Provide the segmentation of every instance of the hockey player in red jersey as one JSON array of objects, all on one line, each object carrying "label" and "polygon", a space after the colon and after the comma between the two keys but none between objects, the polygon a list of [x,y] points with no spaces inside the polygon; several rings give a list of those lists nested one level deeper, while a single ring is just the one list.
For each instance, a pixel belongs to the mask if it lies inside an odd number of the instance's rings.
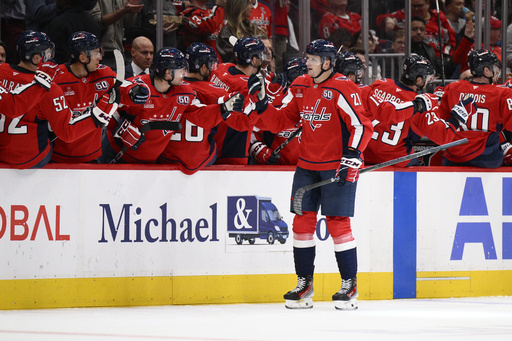
[{"label": "hockey player in red jersey", "polygon": [[[196,125],[183,117],[181,121],[183,129],[179,131],[175,131],[163,152],[158,159],[158,163],[166,163],[177,164],[183,173],[190,175],[207,166],[212,164],[216,159],[218,150],[215,141],[213,137],[217,129],[215,128],[204,128]],[[227,95],[225,90],[208,81],[211,71],[216,69],[218,65],[218,59],[215,50],[208,45],[201,43],[194,43],[186,49],[186,57],[188,62],[189,68],[187,75],[184,79],[187,84],[192,88],[200,102],[207,105],[217,103],[219,99]]]},{"label": "hockey player in red jersey", "polygon": [[[407,105],[414,109],[415,114],[409,118],[405,119],[393,117],[394,112],[389,112],[389,117],[377,119],[373,117],[371,108],[366,112],[372,120],[374,131],[371,139],[364,153],[365,162],[370,165],[384,162],[413,153],[413,144],[425,135],[436,144],[444,144],[452,141],[455,136],[455,130],[467,121],[468,116],[476,112],[472,98],[459,101],[453,104],[445,121],[439,118],[435,113],[438,107],[437,96],[430,94],[418,94],[433,78],[435,71],[428,60],[422,56],[413,54],[404,61],[402,78],[399,82],[389,79],[376,80],[372,85],[371,103],[376,103],[375,99],[380,100],[383,104],[386,100]],[[418,159],[396,165],[400,166],[410,166],[419,165]],[[427,102],[432,103],[426,111]]]},{"label": "hockey player in red jersey", "polygon": [[[226,90],[228,93],[235,92],[240,92],[244,97],[248,95],[247,81],[249,76],[258,73],[261,69],[265,47],[263,43],[260,39],[251,37],[245,37],[237,40],[233,48],[236,64],[227,63],[219,65],[218,69],[212,73],[211,82]],[[233,115],[227,120],[220,124],[214,138],[219,149],[219,154],[215,164],[240,164],[247,165],[251,136],[255,124],[258,119],[257,115]],[[250,111],[245,114],[251,114]]]},{"label": "hockey player in red jersey", "polygon": [[[299,126],[295,126],[275,134],[267,130],[260,130],[254,133],[254,139],[251,144],[250,151],[250,156],[252,159],[252,163],[259,164],[265,164],[296,165],[298,161],[300,133],[283,148],[277,153],[273,152],[289,138],[292,133],[299,129]],[[272,99],[272,95],[268,95],[269,85],[269,80],[265,79],[267,94],[270,103],[276,108],[280,107],[290,85],[296,78],[308,73],[306,64],[303,58],[295,57],[285,63],[284,68],[284,73],[286,81],[286,86],[276,98]]]},{"label": "hockey player in red jersey", "polygon": [[[0,162],[8,163],[18,168],[41,168],[50,160],[52,147],[50,143],[48,125],[50,125],[53,133],[61,139],[68,142],[75,140],[95,129],[108,123],[113,106],[108,103],[109,95],[103,96],[97,106],[92,107],[78,118],[73,118],[72,113],[66,102],[62,89],[58,85],[48,83],[48,91],[42,99],[31,109],[21,116],[5,121],[6,129],[0,132]],[[49,60],[53,55],[54,45],[45,33],[30,30],[22,33],[16,43],[21,62],[17,65],[4,64],[0,65],[0,81],[7,89],[14,89],[32,82],[38,65],[42,60],[47,66],[47,70],[51,69]]]},{"label": "hockey player in red jersey", "polygon": [[478,108],[477,113],[470,118],[467,123],[461,126],[456,133],[456,139],[463,138],[468,138],[469,142],[465,144],[451,148],[445,151],[443,165],[448,166],[468,166],[490,168],[496,168],[501,166],[503,161],[503,152],[500,146],[500,132],[504,127],[508,130],[507,123],[510,119],[512,108],[512,90],[506,87],[497,86],[493,84],[499,79],[501,67],[498,59],[494,53],[484,49],[472,51],[468,57],[468,64],[473,76],[471,81],[462,80],[446,85],[440,108],[441,119],[449,116],[451,106],[467,95],[472,96],[475,100]]},{"label": "hockey player in red jersey", "polygon": [[363,162],[361,156],[372,134],[371,122],[364,115],[364,110],[356,85],[333,70],[337,50],[331,42],[319,39],[311,42],[306,48],[307,76],[297,78],[290,87],[281,108],[276,109],[269,105],[261,84],[256,77],[251,77],[248,82],[251,95],[257,94],[258,101],[256,107],[262,121],[274,132],[280,132],[286,127],[294,125],[300,121],[303,128],[298,162],[293,181],[291,206],[293,209],[293,195],[299,188],[329,178],[338,177],[340,181],[306,192],[303,198],[302,205],[303,215],[296,215],[293,222],[293,247],[295,270],[298,277],[298,284],[295,288],[284,295],[286,308],[312,308],[315,249],[314,237],[319,207],[326,218],[326,224],[334,242],[335,255],[342,281],[341,289],[332,296],[336,309],[357,309],[357,262],[356,243],[352,233],[350,219],[354,214],[355,198],[359,169]]},{"label": "hockey player in red jersey", "polygon": [[[92,33],[81,31],[73,33],[67,44],[68,53],[71,57],[71,62],[60,65],[60,70],[56,77],[55,82],[62,88],[67,103],[73,114],[73,118],[76,119],[89,109],[108,89],[112,88],[115,82],[116,73],[110,67],[100,64],[102,57],[102,47],[97,37]],[[53,141],[52,162],[68,163],[96,162],[101,154],[101,144],[102,126],[98,128],[72,142],[66,142],[58,138]]]},{"label": "hockey player in red jersey", "polygon": [[[172,121],[179,122],[182,117],[201,127],[212,128],[234,111],[242,111],[244,97],[237,93],[226,99],[221,105],[215,104],[207,106],[199,102],[195,93],[191,87],[182,83],[188,66],[185,56],[182,52],[174,48],[162,48],[155,55],[153,65],[154,75],[143,75],[132,78],[135,84],[144,84],[149,88],[150,98],[143,104],[127,105],[121,104],[118,117],[109,124],[107,131],[103,138],[103,154],[100,160],[104,163],[110,163],[125,145],[130,147],[122,156],[119,162],[132,163],[155,163],[157,159],[164,150],[173,132],[164,130],[150,130],[142,137],[139,129],[147,122],[156,121]],[[127,89],[122,85],[120,89],[122,95]]]},{"label": "hockey player in red jersey", "polygon": [[3,116],[10,119],[21,116],[34,107],[44,96],[50,87],[55,75],[58,71],[58,66],[53,63],[46,64],[41,61],[37,69],[34,77],[34,81],[25,85],[9,91],[0,82],[0,120],[2,120]]}]

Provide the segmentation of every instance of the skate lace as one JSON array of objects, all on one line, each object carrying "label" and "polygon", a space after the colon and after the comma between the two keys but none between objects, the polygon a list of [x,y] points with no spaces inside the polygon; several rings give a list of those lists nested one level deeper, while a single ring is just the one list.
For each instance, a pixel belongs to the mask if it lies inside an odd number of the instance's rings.
[{"label": "skate lace", "polygon": [[302,277],[299,277],[298,279],[298,283],[295,289],[292,290],[292,292],[301,292],[306,286],[306,282],[307,284],[306,278]]},{"label": "skate lace", "polygon": [[352,279],[347,279],[349,280],[342,280],[342,284],[341,286],[340,293],[347,293],[351,290],[352,286]]}]

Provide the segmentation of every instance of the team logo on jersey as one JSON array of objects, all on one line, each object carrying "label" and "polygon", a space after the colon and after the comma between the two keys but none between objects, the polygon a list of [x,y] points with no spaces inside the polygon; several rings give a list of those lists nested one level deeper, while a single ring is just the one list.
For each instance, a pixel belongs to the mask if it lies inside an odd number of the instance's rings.
[{"label": "team logo on jersey", "polygon": [[64,91],[64,96],[71,96],[75,95],[75,93],[72,87],[66,87],[66,91]]},{"label": "team logo on jersey", "polygon": [[306,106],[304,112],[301,113],[301,118],[308,122],[309,122],[310,127],[313,131],[317,128],[321,127],[322,124],[319,124],[315,122],[322,121],[329,121],[331,117],[331,113],[325,113],[327,108],[325,107],[324,107],[320,109],[320,114],[318,111],[318,107],[321,101],[322,100],[318,99],[312,111],[308,106]]},{"label": "team logo on jersey", "polygon": [[103,80],[104,81],[100,81],[96,83],[95,83],[94,87],[96,91],[105,91],[109,89],[109,83],[107,81]]},{"label": "team logo on jersey", "polygon": [[188,105],[190,102],[190,98],[187,96],[177,96],[177,104],[182,105]]},{"label": "team logo on jersey", "polygon": [[328,100],[331,100],[333,98],[333,94],[331,90],[323,90],[322,97]]},{"label": "team logo on jersey", "polygon": [[303,96],[302,89],[297,89],[296,95],[294,95],[298,98],[303,98]]},{"label": "team logo on jersey", "polygon": [[152,100],[150,99],[149,99],[145,102],[144,107],[145,108],[149,108],[153,109],[155,106]]}]

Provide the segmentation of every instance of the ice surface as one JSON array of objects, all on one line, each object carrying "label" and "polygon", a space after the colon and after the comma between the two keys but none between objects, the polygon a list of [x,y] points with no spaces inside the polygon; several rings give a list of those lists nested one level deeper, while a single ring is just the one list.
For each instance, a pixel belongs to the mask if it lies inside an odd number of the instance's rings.
[{"label": "ice surface", "polygon": [[248,340],[255,341],[280,340],[306,340],[310,341],[329,340],[408,340],[416,341],[429,340],[476,340],[481,341],[512,340],[512,297],[484,297],[478,298],[426,299],[389,300],[383,301],[359,301],[359,309],[354,311],[336,311],[331,302],[315,302],[312,310],[286,310],[283,304],[255,304],[106,308],[0,311],[0,341],[18,340],[56,341],[65,340],[193,340],[216,341]]}]

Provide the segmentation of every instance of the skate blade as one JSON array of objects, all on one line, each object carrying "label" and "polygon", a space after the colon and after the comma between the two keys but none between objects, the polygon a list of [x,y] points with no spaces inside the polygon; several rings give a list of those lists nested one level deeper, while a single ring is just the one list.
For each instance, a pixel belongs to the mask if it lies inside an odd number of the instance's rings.
[{"label": "skate blade", "polygon": [[358,309],[358,307],[357,300],[351,300],[347,301],[334,301],[334,305],[336,310],[354,310]]},{"label": "skate blade", "polygon": [[304,298],[302,299],[297,301],[293,300],[286,300],[285,303],[285,307],[289,309],[308,309],[313,308],[313,303],[312,298]]}]

